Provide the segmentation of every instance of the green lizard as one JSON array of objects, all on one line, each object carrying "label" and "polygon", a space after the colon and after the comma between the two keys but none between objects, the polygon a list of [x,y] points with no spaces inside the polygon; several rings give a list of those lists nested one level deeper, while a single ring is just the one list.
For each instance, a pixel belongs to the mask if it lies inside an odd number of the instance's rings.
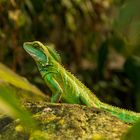
[{"label": "green lizard", "polygon": [[74,104],[82,104],[87,106],[96,108],[101,109],[108,112],[122,120],[122,121],[130,123],[135,123],[139,118],[140,120],[140,113],[136,113],[131,111],[129,111],[103,103],[82,83],[73,75],[64,68],[61,64],[60,58],[58,54],[56,53],[54,49],[50,48],[49,46],[45,46],[41,43],[39,41],[35,41],[33,42],[25,42],[23,46],[26,52],[34,59],[41,74],[47,85],[50,89],[52,92],[51,102],[59,102],[61,98],[62,103],[63,102]]}]

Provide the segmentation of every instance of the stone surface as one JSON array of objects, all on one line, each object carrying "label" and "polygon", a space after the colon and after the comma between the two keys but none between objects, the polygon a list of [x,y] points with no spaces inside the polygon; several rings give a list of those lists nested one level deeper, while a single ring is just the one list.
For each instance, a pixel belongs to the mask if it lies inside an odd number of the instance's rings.
[{"label": "stone surface", "polygon": [[[81,140],[85,139],[100,140],[106,138],[106,139],[115,140],[119,140],[124,133],[128,130],[129,126],[129,125],[124,123],[108,113],[101,110],[96,109],[84,106],[71,104],[57,104],[47,103],[40,101],[42,102],[24,102],[23,104],[33,113],[33,117],[37,120],[38,124],[38,127],[40,131],[45,132],[45,135],[49,138],[47,139],[64,140]],[[6,121],[8,119],[6,116],[5,121],[7,122],[3,127],[0,126],[1,130],[0,131],[0,139],[3,140],[20,140],[18,139],[23,140],[29,139],[30,135],[25,132],[27,131],[21,130],[23,131],[18,131],[17,127],[20,126],[20,122],[16,120],[14,121]],[[4,122],[4,119],[1,118],[0,122],[3,120]],[[3,124],[1,122],[0,125]]]}]

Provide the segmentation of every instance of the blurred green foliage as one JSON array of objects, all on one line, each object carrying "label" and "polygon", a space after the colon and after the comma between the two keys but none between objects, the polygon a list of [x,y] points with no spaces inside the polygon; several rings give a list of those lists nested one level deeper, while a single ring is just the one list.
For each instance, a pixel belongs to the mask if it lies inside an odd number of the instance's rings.
[{"label": "blurred green foliage", "polygon": [[140,121],[139,121],[135,124],[134,125],[131,129],[130,127],[129,131],[123,136],[122,140],[139,140],[140,138],[140,132],[139,134],[140,126]]},{"label": "blurred green foliage", "polygon": [[27,132],[34,130],[38,129],[37,128],[37,126],[34,120],[32,119],[31,114],[32,113],[27,112],[21,105],[19,101],[15,95],[16,94],[16,90],[8,85],[9,84],[5,85],[2,83],[0,83],[0,115],[3,115],[3,118],[5,114],[6,114],[11,117],[15,119],[19,119],[20,122],[21,120],[22,126],[23,124],[22,128],[25,127],[24,129],[28,131]]},{"label": "blurred green foliage", "polygon": [[[132,1],[128,0],[86,0],[24,0],[20,1],[16,0],[0,0],[0,61],[7,65],[16,72],[26,77],[31,81],[36,84],[45,92],[46,87],[38,72],[34,62],[24,51],[22,47],[23,42],[38,40],[44,43],[52,43],[60,53],[62,58],[62,61],[66,68],[73,73],[91,89],[96,91],[96,95],[104,102],[130,109],[140,111],[138,96],[140,99],[140,90],[137,85],[140,83],[138,78],[132,74],[136,72],[139,77],[140,43],[139,44],[140,35],[140,5],[139,0]],[[131,59],[132,63],[127,62],[133,57],[137,57],[137,60]],[[128,71],[133,70],[130,75]],[[138,65],[134,64],[138,63]]]}]

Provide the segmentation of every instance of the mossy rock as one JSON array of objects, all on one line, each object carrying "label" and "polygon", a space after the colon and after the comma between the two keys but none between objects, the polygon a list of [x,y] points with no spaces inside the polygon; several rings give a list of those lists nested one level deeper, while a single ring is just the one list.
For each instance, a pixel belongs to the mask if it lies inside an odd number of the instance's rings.
[{"label": "mossy rock", "polygon": [[[23,104],[33,113],[33,117],[37,120],[38,124],[39,132],[43,132],[47,137],[48,139],[63,140],[91,139],[94,140],[108,139],[112,140],[119,140],[122,136],[128,130],[129,126],[129,125],[124,123],[108,113],[100,110],[84,106],[79,105],[63,104],[56,104],[41,102],[37,102],[35,103],[31,102],[27,102]],[[3,125],[2,127],[0,126],[1,130],[0,131],[1,132],[0,139],[3,140],[20,140],[18,139],[23,140],[32,139],[33,135],[38,135],[36,134],[31,135],[25,132],[27,131],[23,129],[22,128],[20,121],[15,120],[11,121],[7,121],[7,119],[10,120],[6,116],[5,120],[6,122],[4,126],[1,122],[0,125]],[[0,122],[5,119],[1,118]],[[21,126],[21,129],[19,129],[20,127]]]}]

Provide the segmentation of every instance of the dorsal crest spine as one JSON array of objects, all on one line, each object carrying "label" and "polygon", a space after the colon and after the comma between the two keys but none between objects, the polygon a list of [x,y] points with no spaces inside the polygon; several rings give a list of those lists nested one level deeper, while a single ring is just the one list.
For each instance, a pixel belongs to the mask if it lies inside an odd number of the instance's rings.
[{"label": "dorsal crest spine", "polygon": [[55,47],[51,44],[47,44],[44,46],[46,46],[48,50],[51,55],[57,62],[61,63],[61,59],[59,54],[58,54],[54,48]]}]

